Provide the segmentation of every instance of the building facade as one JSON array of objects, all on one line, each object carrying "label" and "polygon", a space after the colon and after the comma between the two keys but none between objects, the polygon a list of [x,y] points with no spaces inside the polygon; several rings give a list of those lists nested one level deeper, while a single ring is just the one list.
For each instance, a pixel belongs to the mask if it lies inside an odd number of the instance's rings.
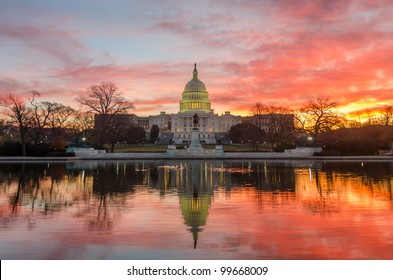
[{"label": "building facade", "polygon": [[199,79],[196,64],[194,64],[194,69],[192,73],[192,78],[185,86],[179,102],[179,111],[175,114],[169,114],[162,112],[158,115],[151,115],[147,117],[138,117],[138,125],[144,128],[147,133],[147,139],[153,125],[158,125],[160,132],[159,143],[165,144],[174,143],[176,144],[189,143],[191,139],[191,132],[194,128],[193,119],[194,114],[198,114],[199,118],[199,127],[201,141],[207,144],[226,143],[230,142],[228,135],[232,126],[244,122],[252,122],[256,124],[267,133],[283,129],[293,132],[294,126],[294,114],[263,114],[252,117],[244,117],[237,115],[233,115],[228,111],[220,115],[216,114],[212,108],[208,92],[204,83]]},{"label": "building facade", "polygon": [[[223,144],[231,142],[228,136],[232,126],[244,122],[252,122],[262,129],[267,133],[273,132],[277,132],[282,129],[290,131],[294,129],[294,114],[262,114],[251,117],[244,117],[237,115],[233,115],[228,111],[220,115],[216,114],[212,108],[208,92],[204,83],[199,79],[196,64],[194,64],[194,69],[192,73],[192,78],[185,86],[179,102],[179,112],[172,114],[168,114],[162,110],[159,115],[141,116],[122,114],[116,115],[116,124],[120,127],[125,127],[137,125],[143,128],[146,132],[146,139],[150,140],[150,132],[153,126],[158,126],[160,134],[157,142],[161,144],[168,144],[172,143],[179,144],[191,143],[191,133],[194,127],[193,116],[197,113],[199,118],[198,126],[202,143],[211,144],[221,143]],[[95,115],[95,127],[106,127],[106,122],[113,117],[109,115]]]},{"label": "building facade", "polygon": [[149,131],[153,125],[157,125],[160,130],[160,142],[166,142],[171,141],[177,144],[188,143],[191,139],[191,132],[193,128],[193,117],[195,113],[199,115],[199,128],[201,141],[208,144],[215,144],[225,137],[222,137],[229,132],[231,126],[242,122],[242,117],[233,115],[228,111],[221,115],[215,114],[213,109],[211,109],[211,103],[208,92],[205,85],[198,77],[198,72],[195,63],[192,75],[192,79],[186,84],[179,102],[179,112],[175,114],[166,114],[166,112],[162,112],[158,115],[152,115],[148,117],[140,117],[137,123]]}]

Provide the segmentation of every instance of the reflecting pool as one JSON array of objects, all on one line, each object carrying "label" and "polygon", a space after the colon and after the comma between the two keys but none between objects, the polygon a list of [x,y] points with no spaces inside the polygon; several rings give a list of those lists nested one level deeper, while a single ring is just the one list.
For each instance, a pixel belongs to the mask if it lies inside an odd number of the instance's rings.
[{"label": "reflecting pool", "polygon": [[0,259],[252,259],[393,259],[393,218],[392,187],[393,162],[270,161],[91,161],[32,163],[0,163]]}]

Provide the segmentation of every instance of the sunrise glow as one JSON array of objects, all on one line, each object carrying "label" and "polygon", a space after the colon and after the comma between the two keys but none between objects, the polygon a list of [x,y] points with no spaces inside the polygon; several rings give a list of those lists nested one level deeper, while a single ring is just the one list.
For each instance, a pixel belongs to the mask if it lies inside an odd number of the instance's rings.
[{"label": "sunrise glow", "polygon": [[393,73],[393,62],[391,58],[393,46],[393,3],[389,1],[366,0],[360,1],[332,1],[328,0],[310,1],[197,1],[129,1],[52,1],[46,0],[22,1],[1,1],[0,9],[0,95],[11,93],[27,96],[32,89],[41,92],[42,99],[55,101],[77,107],[75,100],[90,85],[107,81],[115,83],[129,100],[135,103],[134,113],[138,115],[157,114],[161,111],[176,113],[184,86],[191,76],[193,63],[197,62],[200,77],[206,85],[215,112],[220,114],[226,111],[236,114],[249,115],[251,106],[257,102],[294,108],[316,97],[328,97],[338,102],[340,111],[354,118],[366,111],[377,111],[381,106],[392,103]]}]

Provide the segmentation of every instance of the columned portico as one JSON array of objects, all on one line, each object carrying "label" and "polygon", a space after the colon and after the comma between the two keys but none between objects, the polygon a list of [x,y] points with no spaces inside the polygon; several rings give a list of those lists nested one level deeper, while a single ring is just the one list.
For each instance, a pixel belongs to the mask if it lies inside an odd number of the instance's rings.
[{"label": "columned portico", "polygon": [[160,115],[147,117],[149,118],[148,130],[154,125],[158,125],[161,133],[165,133],[166,137],[160,137],[161,141],[168,138],[176,144],[190,143],[193,126],[193,117],[196,112],[199,117],[199,123],[198,127],[200,135],[200,142],[208,144],[216,144],[219,137],[222,140],[223,135],[229,132],[230,127],[241,122],[242,116],[234,116],[228,111],[221,115],[215,114],[211,106],[211,102],[209,98],[209,94],[204,83],[200,80],[196,63],[192,73],[192,79],[185,85],[179,105],[179,111],[175,114],[167,114],[162,111]]},{"label": "columned portico", "polygon": [[[181,144],[179,143],[189,142],[191,138],[191,133],[193,129],[193,116],[195,113],[195,111],[192,112],[184,113],[180,113],[172,116],[172,120],[174,136],[175,143]],[[213,113],[208,113],[198,112],[199,120],[199,131],[201,135],[201,141],[212,144],[216,143],[215,142],[215,137],[214,137],[216,129],[218,126],[217,116]]]},{"label": "columned portico", "polygon": [[205,84],[199,79],[196,64],[194,64],[193,77],[186,85],[182,94],[182,98],[179,103],[180,107],[178,114],[172,116],[172,120],[175,143],[188,143],[191,141],[193,126],[193,116],[196,112],[199,117],[199,126],[200,140],[204,143],[215,144],[215,132],[218,131],[218,115],[213,112]]}]

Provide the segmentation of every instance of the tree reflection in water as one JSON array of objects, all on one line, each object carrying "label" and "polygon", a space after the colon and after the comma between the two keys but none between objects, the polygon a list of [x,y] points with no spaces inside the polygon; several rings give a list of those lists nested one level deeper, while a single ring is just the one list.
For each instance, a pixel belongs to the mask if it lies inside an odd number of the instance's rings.
[{"label": "tree reflection in water", "polygon": [[[20,232],[20,224],[28,230],[41,232],[56,222],[60,231],[68,232],[89,238],[97,233],[101,236],[119,236],[119,229],[137,239],[122,241],[128,245],[138,241],[148,247],[163,246],[148,240],[148,236],[154,240],[161,240],[161,234],[185,235],[188,249],[197,249],[195,253],[207,250],[212,238],[226,234],[219,231],[230,226],[228,220],[235,225],[243,223],[242,212],[260,215],[243,232],[266,235],[266,227],[261,234],[257,226],[268,220],[272,230],[280,228],[279,221],[271,221],[272,217],[284,218],[301,216],[308,217],[310,221],[319,221],[315,216],[324,219],[330,218],[341,227],[340,218],[350,219],[353,214],[361,221],[368,219],[364,214],[380,210],[389,215],[392,210],[392,182],[393,166],[391,162],[339,162],[297,161],[203,161],[171,161],[151,162],[117,161],[113,162],[97,161],[0,164],[0,210],[1,228],[11,233]],[[298,236],[310,226],[299,218],[296,222]],[[226,237],[226,244],[237,244],[237,239],[245,233]],[[160,212],[163,208],[172,220],[162,222],[166,217]],[[163,225],[164,229],[157,230],[153,223]],[[167,246],[180,246],[181,242]],[[373,221],[374,228],[379,223]]]}]

